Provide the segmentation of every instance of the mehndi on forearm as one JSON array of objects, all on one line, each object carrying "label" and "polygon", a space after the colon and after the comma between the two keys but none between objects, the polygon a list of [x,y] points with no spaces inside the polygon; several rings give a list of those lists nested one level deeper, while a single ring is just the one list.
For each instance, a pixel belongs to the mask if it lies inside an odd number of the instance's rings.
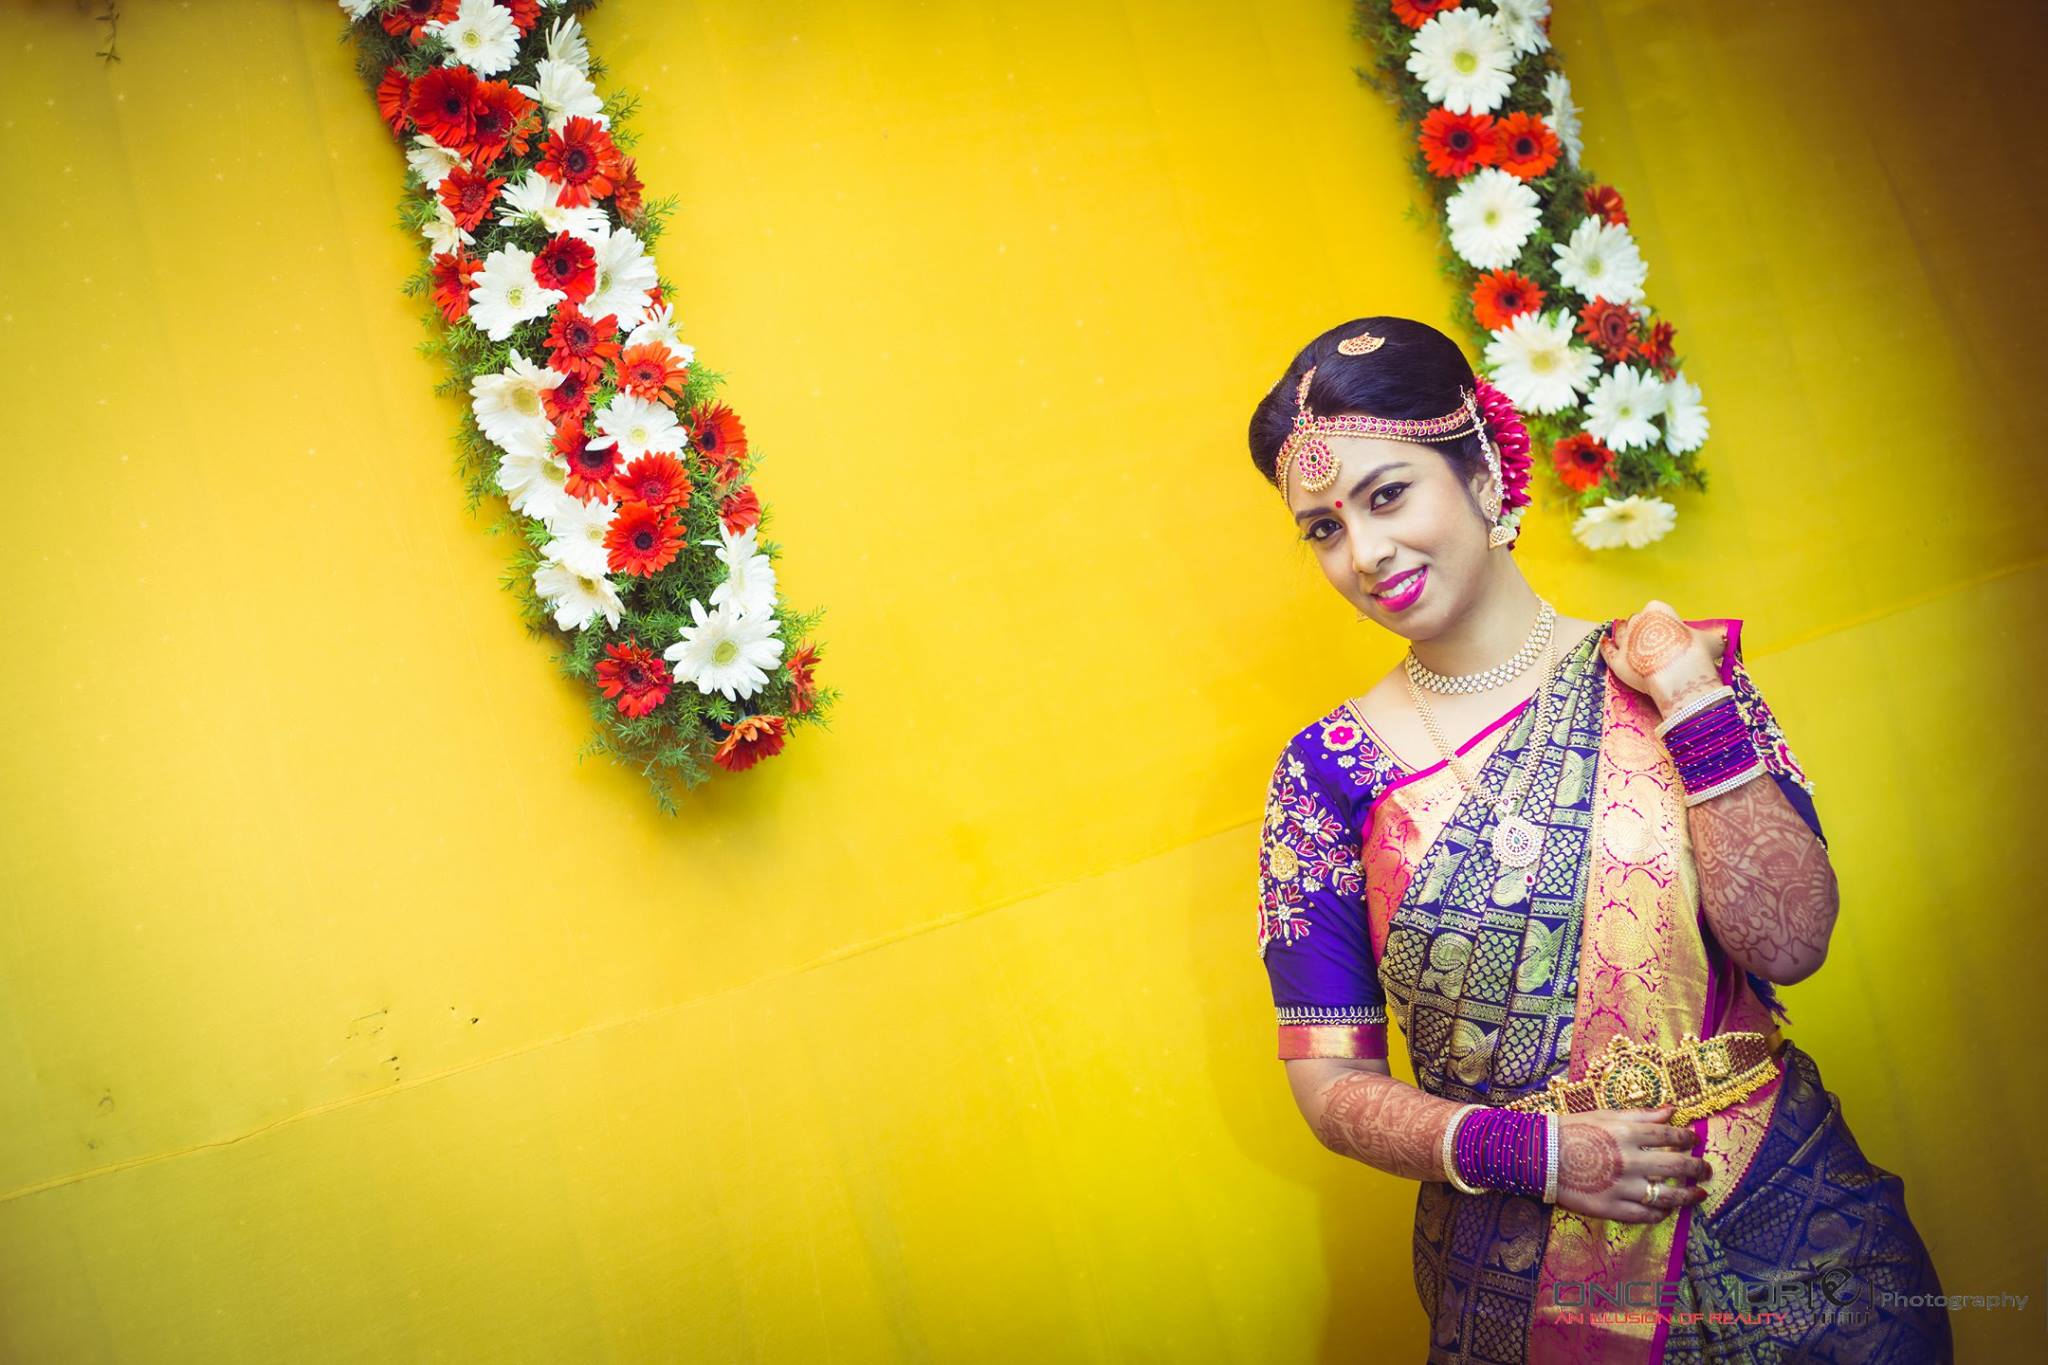
[{"label": "mehndi on forearm", "polygon": [[1461,1106],[1456,1102],[1432,1096],[1407,1083],[1371,1070],[1341,1074],[1321,1091],[1321,1109],[1312,1125],[1318,1139],[1332,1150],[1398,1176],[1418,1180],[1444,1180],[1442,1146],[1444,1129]]},{"label": "mehndi on forearm", "polygon": [[1811,975],[1822,963],[1839,909],[1838,883],[1828,853],[1768,773],[1691,807],[1689,822],[1704,911],[1717,940],[1735,962],[1771,982],[1788,985]]}]

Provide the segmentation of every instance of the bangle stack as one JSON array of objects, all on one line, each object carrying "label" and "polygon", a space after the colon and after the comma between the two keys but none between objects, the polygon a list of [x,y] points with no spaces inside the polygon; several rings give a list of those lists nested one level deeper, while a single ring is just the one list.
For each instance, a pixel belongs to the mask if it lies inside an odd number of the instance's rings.
[{"label": "bangle stack", "polygon": [[1443,1163],[1447,1181],[1467,1195],[1497,1190],[1538,1197],[1551,1204],[1557,1199],[1558,1129],[1556,1114],[1526,1113],[1477,1105],[1464,1105],[1454,1114],[1443,1135]]},{"label": "bangle stack", "polygon": [[1654,732],[1663,740],[1677,768],[1689,808],[1764,775],[1767,771],[1751,740],[1744,720],[1737,707],[1734,688],[1724,684],[1691,700],[1661,722]]}]

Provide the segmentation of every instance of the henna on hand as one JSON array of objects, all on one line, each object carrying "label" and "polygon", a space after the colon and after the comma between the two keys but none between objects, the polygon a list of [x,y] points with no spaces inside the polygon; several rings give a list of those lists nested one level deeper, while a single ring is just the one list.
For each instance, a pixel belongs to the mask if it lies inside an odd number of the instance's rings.
[{"label": "henna on hand", "polygon": [[1313,1126],[1317,1138],[1334,1151],[1401,1177],[1426,1181],[1443,1180],[1442,1143],[1445,1127],[1460,1107],[1456,1102],[1432,1096],[1409,1084],[1376,1072],[1356,1071],[1340,1076],[1323,1091],[1323,1107]]},{"label": "henna on hand", "polygon": [[1606,1129],[1589,1125],[1561,1125],[1558,1177],[1560,1189],[1596,1195],[1612,1187],[1623,1174],[1622,1154],[1616,1139]]},{"label": "henna on hand", "polygon": [[1822,963],[1839,909],[1838,880],[1826,851],[1768,773],[1691,808],[1689,822],[1704,911],[1718,941],[1735,962],[1771,982],[1788,985],[1812,974]]},{"label": "henna on hand", "polygon": [[1691,629],[1675,617],[1662,612],[1648,612],[1639,617],[1628,633],[1624,656],[1630,667],[1644,680],[1650,679],[1685,652],[1692,640]]}]

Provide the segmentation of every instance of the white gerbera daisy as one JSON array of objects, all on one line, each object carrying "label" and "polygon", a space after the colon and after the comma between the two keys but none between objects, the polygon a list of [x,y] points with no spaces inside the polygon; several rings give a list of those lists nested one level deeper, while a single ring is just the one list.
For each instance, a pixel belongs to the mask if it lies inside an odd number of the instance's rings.
[{"label": "white gerbera daisy", "polygon": [[1575,520],[1572,530],[1573,536],[1590,549],[1641,548],[1662,538],[1675,524],[1675,507],[1659,498],[1632,496],[1623,499],[1607,498],[1601,504],[1587,509]]},{"label": "white gerbera daisy", "polygon": [[599,318],[609,315],[619,318],[637,317],[646,305],[648,291],[658,283],[658,274],[652,258],[647,255],[639,238],[630,229],[618,228],[588,239],[595,251],[596,281],[592,293],[581,306],[586,317]]},{"label": "white gerbera daisy", "polygon": [[1604,299],[1619,303],[1635,303],[1643,299],[1647,267],[1627,225],[1610,223],[1595,215],[1582,219],[1566,242],[1552,244],[1559,277],[1565,286],[1590,300]]},{"label": "white gerbera daisy", "polygon": [[476,375],[470,386],[472,410],[482,432],[495,443],[507,448],[538,435],[544,441],[552,436],[552,426],[544,406],[544,397],[565,378],[552,368],[530,361],[515,349],[510,354],[508,367],[500,372]]},{"label": "white gerbera daisy", "polygon": [[675,680],[692,684],[705,693],[717,691],[730,700],[753,695],[768,683],[768,670],[780,664],[783,642],[773,634],[777,624],[773,615],[741,615],[721,605],[707,614],[701,601],[692,598],[689,607],[697,624],[683,628],[679,641],[665,649],[663,657],[672,662]]},{"label": "white gerbera daisy", "polygon": [[721,524],[720,539],[705,540],[703,544],[717,547],[717,557],[727,568],[727,576],[710,594],[713,606],[725,606],[740,614],[761,615],[771,612],[778,600],[776,575],[771,559],[757,549],[757,527],[750,527],[738,536],[727,536]]},{"label": "white gerbera daisy", "polygon": [[559,130],[572,115],[589,118],[608,128],[609,120],[603,111],[603,103],[582,68],[571,63],[542,58],[537,64],[534,84],[513,87],[542,107],[549,130]]},{"label": "white gerbera daisy", "polygon": [[597,427],[603,434],[614,438],[622,459],[628,462],[650,452],[678,454],[685,448],[687,439],[672,409],[663,403],[621,391],[597,414]]},{"label": "white gerbera daisy", "polygon": [[1504,327],[1494,330],[1484,352],[1490,379],[1522,411],[1537,414],[1555,413],[1573,405],[1596,376],[1600,357],[1589,348],[1576,344],[1573,317],[1560,309],[1546,316],[1533,310],[1515,316]]},{"label": "white gerbera daisy", "polygon": [[570,495],[551,508],[544,519],[553,538],[544,548],[544,552],[576,571],[594,578],[601,578],[610,573],[609,552],[604,542],[620,504],[611,498],[599,498],[587,501]]},{"label": "white gerbera daisy", "polygon": [[609,220],[601,203],[571,207],[562,205],[559,199],[564,186],[540,175],[537,170],[529,169],[524,176],[501,189],[496,213],[501,220],[511,222],[530,215],[551,233],[564,231],[594,245],[608,227]]},{"label": "white gerbera daisy", "polygon": [[557,625],[564,630],[582,630],[601,612],[615,628],[621,620],[623,604],[614,586],[606,576],[585,573],[566,564],[550,552],[544,552],[544,557],[533,576],[537,590],[554,613]]},{"label": "white gerbera daisy", "polygon": [[497,484],[506,495],[512,510],[525,516],[544,521],[557,514],[566,502],[576,500],[565,490],[569,472],[566,460],[545,446],[527,446],[508,450],[501,456],[496,473]]},{"label": "white gerbera daisy", "polygon": [[446,40],[452,50],[449,60],[467,65],[479,75],[490,76],[510,68],[517,56],[519,33],[509,10],[489,0],[460,0],[456,17],[448,22],[433,21],[423,26],[425,30]]},{"label": "white gerbera daisy", "polygon": [[678,337],[679,321],[675,318],[673,305],[668,303],[656,304],[650,301],[633,321],[626,343],[630,347],[656,342],[666,345],[685,365],[694,361],[694,347],[681,342]]},{"label": "white gerbera daisy", "polygon": [[509,244],[491,252],[472,282],[470,319],[494,341],[507,340],[515,326],[548,313],[553,305],[567,296],[561,291],[542,287],[532,272],[533,253]]},{"label": "white gerbera daisy", "polygon": [[1709,425],[1699,387],[1688,380],[1681,369],[1665,385],[1665,428],[1667,449],[1674,454],[1684,454],[1697,449],[1705,442],[1709,433]]},{"label": "white gerbera daisy", "polygon": [[1512,85],[1512,50],[1508,39],[1493,16],[1461,7],[1437,13],[1416,32],[1406,67],[1420,80],[1428,100],[1459,113],[1490,113],[1500,105]]},{"label": "white gerbera daisy", "polygon": [[446,204],[437,199],[434,204],[434,215],[422,224],[421,230],[434,254],[453,253],[463,246],[473,244],[475,239],[472,233],[460,227]]},{"label": "white gerbera daisy", "polygon": [[347,15],[351,22],[361,19],[371,11],[377,4],[378,0],[340,0],[340,7]]},{"label": "white gerbera daisy", "polygon": [[1516,57],[1543,51],[1551,45],[1543,24],[1551,12],[1551,0],[1496,0],[1496,21]]},{"label": "white gerbera daisy", "polygon": [[1583,149],[1578,109],[1572,98],[1569,80],[1562,71],[1552,71],[1545,79],[1544,94],[1549,104],[1549,124],[1563,146],[1571,165],[1578,166]]},{"label": "white gerbera daisy", "polygon": [[443,180],[452,169],[467,164],[466,159],[454,151],[441,145],[425,133],[416,133],[411,139],[405,154],[409,168],[427,190],[437,193]]},{"label": "white gerbera daisy", "polygon": [[1650,445],[1659,438],[1655,420],[1664,411],[1665,385],[1651,372],[1624,364],[1602,376],[1586,400],[1585,429],[1612,449],[1620,450]]},{"label": "white gerbera daisy", "polygon": [[571,15],[559,19],[550,27],[546,42],[546,59],[587,72],[589,67],[589,52],[577,19]]},{"label": "white gerbera daisy", "polygon": [[1521,180],[1501,170],[1489,167],[1480,169],[1464,181],[1446,203],[1446,220],[1455,252],[1479,270],[1501,269],[1513,263],[1541,218],[1537,194]]}]

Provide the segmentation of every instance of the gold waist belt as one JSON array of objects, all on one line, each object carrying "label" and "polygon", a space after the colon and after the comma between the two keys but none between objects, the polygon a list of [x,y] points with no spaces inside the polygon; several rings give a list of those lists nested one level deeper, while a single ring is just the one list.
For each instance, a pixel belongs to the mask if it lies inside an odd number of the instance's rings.
[{"label": "gold waist belt", "polygon": [[1666,1050],[1637,1044],[1623,1035],[1615,1034],[1583,1080],[1552,1079],[1545,1090],[1522,1097],[1502,1107],[1523,1112],[1579,1113],[1600,1109],[1654,1109],[1669,1103],[1678,1106],[1668,1123],[1679,1125],[1734,1104],[1778,1076],[1777,1036],[1754,1032],[1731,1032],[1703,1040],[1690,1031],[1681,1045]]}]

